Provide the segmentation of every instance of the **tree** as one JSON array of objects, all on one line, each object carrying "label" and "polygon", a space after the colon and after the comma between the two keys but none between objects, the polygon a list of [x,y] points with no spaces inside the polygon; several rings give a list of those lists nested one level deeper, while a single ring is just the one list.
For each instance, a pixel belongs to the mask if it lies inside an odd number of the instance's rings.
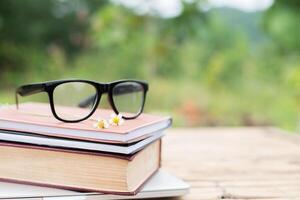
[{"label": "tree", "polygon": [[106,3],[106,1],[88,0],[90,1],[80,0],[69,0],[65,1],[55,0],[28,0],[24,1],[14,0],[0,0],[0,69],[5,70],[9,68],[17,70],[21,70],[26,64],[26,54],[30,52],[33,49],[44,52],[52,45],[54,45],[62,49],[68,57],[70,57],[85,48],[88,44],[87,31],[89,28],[89,19],[93,12],[97,10]]}]

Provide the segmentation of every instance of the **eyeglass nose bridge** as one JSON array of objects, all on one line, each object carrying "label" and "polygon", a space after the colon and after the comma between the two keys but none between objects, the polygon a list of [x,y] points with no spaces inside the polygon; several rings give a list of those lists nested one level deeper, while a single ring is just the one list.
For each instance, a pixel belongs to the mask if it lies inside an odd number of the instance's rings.
[{"label": "eyeglass nose bridge", "polygon": [[108,93],[109,91],[109,84],[102,84],[98,86],[98,92],[102,94],[104,93]]}]

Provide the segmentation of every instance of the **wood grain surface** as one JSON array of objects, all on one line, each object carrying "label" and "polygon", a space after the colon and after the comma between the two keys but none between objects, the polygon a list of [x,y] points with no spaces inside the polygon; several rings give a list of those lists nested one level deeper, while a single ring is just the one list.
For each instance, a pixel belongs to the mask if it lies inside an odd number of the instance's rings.
[{"label": "wood grain surface", "polygon": [[184,200],[219,199],[300,199],[300,136],[295,134],[287,133],[275,128],[200,128],[198,129],[172,129],[168,131],[166,136],[163,141],[163,157],[162,167],[188,182],[191,186],[190,193],[180,198],[171,198],[175,200],[184,199]]}]

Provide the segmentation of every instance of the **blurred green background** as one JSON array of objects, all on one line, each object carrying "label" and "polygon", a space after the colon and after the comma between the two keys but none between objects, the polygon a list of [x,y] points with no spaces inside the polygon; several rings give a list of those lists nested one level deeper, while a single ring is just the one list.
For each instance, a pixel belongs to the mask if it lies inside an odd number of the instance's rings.
[{"label": "blurred green background", "polygon": [[[14,103],[14,88],[21,84],[64,78],[78,78],[95,80],[103,82],[126,78],[145,79],[151,84],[146,103],[146,111],[157,113],[168,113],[172,115],[176,126],[267,126],[271,125],[291,130],[298,130],[300,105],[300,1],[292,0],[258,1],[227,1],[168,0],[161,1],[113,0],[109,1],[93,0],[0,0],[0,103]],[[233,2],[230,6],[227,2]]]}]

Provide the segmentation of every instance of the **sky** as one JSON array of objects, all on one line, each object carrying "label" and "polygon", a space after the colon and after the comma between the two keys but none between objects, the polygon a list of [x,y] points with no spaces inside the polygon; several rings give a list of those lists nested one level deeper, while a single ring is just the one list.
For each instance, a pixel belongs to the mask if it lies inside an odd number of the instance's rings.
[{"label": "sky", "polygon": [[[132,9],[139,14],[155,14],[166,18],[170,18],[178,16],[182,10],[181,0],[111,0],[112,2],[126,6]],[[269,8],[273,4],[273,0],[207,0],[207,3],[202,4],[201,9],[208,10],[215,7],[229,7],[241,10],[247,12],[251,12],[265,10]],[[194,1],[192,0],[184,0],[187,1]]]}]

